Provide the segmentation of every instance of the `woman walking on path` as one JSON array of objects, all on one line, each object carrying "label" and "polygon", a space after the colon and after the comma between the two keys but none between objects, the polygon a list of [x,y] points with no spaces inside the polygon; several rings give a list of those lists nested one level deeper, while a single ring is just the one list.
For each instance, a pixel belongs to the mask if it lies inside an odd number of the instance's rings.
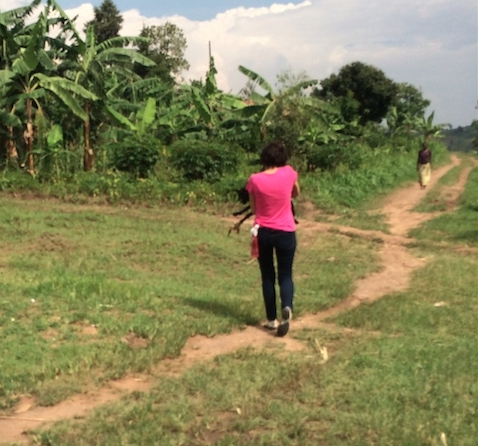
[{"label": "woman walking on path", "polygon": [[[291,199],[299,194],[298,174],[292,167],[286,164],[288,159],[287,152],[283,144],[278,142],[273,142],[268,144],[263,148],[260,159],[264,170],[252,175],[249,179],[246,188],[249,193],[251,210],[255,215],[254,224],[259,226],[258,233],[259,263],[262,281],[262,289],[267,319],[265,327],[272,330],[277,328],[277,336],[283,336],[289,331],[289,324],[292,317],[294,288],[292,277],[292,270],[296,246],[295,220],[293,215]],[[274,265],[274,250],[277,261],[277,268],[281,305],[281,322],[277,321],[276,292],[275,286],[276,278],[276,271]]]},{"label": "woman walking on path", "polygon": [[417,169],[419,173],[419,183],[422,189],[426,188],[431,178],[431,169],[432,153],[425,141],[422,146],[422,149],[418,152]]}]

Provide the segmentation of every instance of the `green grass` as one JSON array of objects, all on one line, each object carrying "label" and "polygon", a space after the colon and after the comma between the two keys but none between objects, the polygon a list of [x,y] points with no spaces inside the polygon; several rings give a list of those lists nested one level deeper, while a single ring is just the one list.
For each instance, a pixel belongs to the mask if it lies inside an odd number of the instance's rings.
[{"label": "green grass", "polygon": [[[188,337],[197,334],[212,336],[249,324],[257,324],[264,318],[259,271],[256,264],[249,264],[249,236],[246,229],[238,236],[227,237],[228,224],[215,216],[165,208],[131,209],[116,207],[80,206],[44,201],[1,199],[0,229],[4,236],[0,244],[0,334],[2,340],[0,363],[0,408],[10,408],[18,393],[30,393],[37,397],[40,404],[53,404],[84,387],[122,376],[127,372],[148,371],[163,358],[177,356]],[[375,247],[369,242],[322,234],[311,237],[298,232],[299,246],[296,263],[296,312],[315,312],[333,305],[348,295],[355,280],[375,269]],[[144,341],[148,348],[132,349],[120,340],[129,333]],[[93,335],[84,332],[92,326],[98,329]]]},{"label": "green grass", "polygon": [[[333,172],[326,172],[315,175],[311,174],[306,176],[302,181],[305,194],[317,207],[326,212],[325,216],[321,215],[318,219],[327,220],[327,214],[337,216],[333,219],[333,223],[354,227],[365,230],[375,230],[388,232],[388,226],[385,221],[385,215],[376,211],[383,206],[383,201],[392,190],[417,180],[416,163],[416,153],[384,153],[377,151],[361,169],[355,170],[344,169]],[[449,155],[442,144],[437,143],[434,147],[434,165],[439,166],[449,161]],[[449,181],[453,181],[450,177]]]},{"label": "green grass", "polygon": [[[392,190],[406,183],[417,179],[416,166],[416,153],[393,153],[393,149],[383,149],[371,153],[360,169],[350,169],[344,166],[333,172],[322,172],[308,175],[300,179],[305,195],[319,208],[338,215],[352,211],[353,213],[360,209],[372,208],[379,198],[384,196]],[[449,160],[449,154],[440,142],[433,145],[434,164],[438,166]]]},{"label": "green grass", "polygon": [[[419,241],[410,247],[416,256],[428,258],[427,265],[413,273],[409,289],[358,307],[328,321],[337,324],[337,330],[303,330],[290,333],[308,347],[304,352],[288,353],[272,346],[263,353],[247,348],[186,369],[179,378],[156,374],[154,367],[162,358],[177,356],[187,337],[199,333],[210,336],[262,320],[263,316],[258,265],[248,264],[249,238],[245,227],[239,236],[226,236],[228,225],[212,215],[165,208],[139,209],[69,205],[60,203],[1,199],[0,229],[5,235],[0,243],[0,334],[2,338],[0,364],[0,401],[6,413],[20,393],[32,393],[41,404],[52,404],[84,389],[129,372],[151,372],[155,384],[148,393],[136,392],[95,410],[84,419],[64,421],[36,433],[36,442],[44,446],[183,445],[219,445],[444,446],[439,437],[445,432],[449,446],[476,446],[478,442],[478,345],[475,340],[478,323],[478,255],[473,249],[460,253],[451,248],[456,245],[476,246],[471,235],[478,224],[476,204],[478,172],[473,170],[458,211],[426,223],[424,231],[415,231]],[[331,306],[348,296],[355,280],[376,270],[376,249],[381,245],[357,236],[346,237],[335,233],[302,232],[298,226],[299,249],[295,266],[296,313],[316,312]],[[132,349],[120,340],[130,332],[146,341],[146,348]],[[317,351],[317,344],[328,348],[329,361],[324,363]],[[99,331],[92,335],[84,331],[93,324]],[[439,227],[440,237],[436,236],[433,224]]]},{"label": "green grass", "polygon": [[410,291],[394,294],[372,305],[362,306],[339,317],[335,321],[345,326],[366,331],[380,331],[380,339],[362,345],[363,350],[348,359],[348,363],[363,382],[357,387],[370,406],[362,408],[363,412],[381,417],[386,413],[397,429],[396,434],[403,442],[393,442],[393,435],[387,442],[384,438],[376,444],[404,444],[437,445],[440,432],[446,432],[449,439],[449,444],[473,445],[478,443],[478,427],[476,415],[478,411],[478,369],[472,365],[478,362],[478,345],[476,341],[476,327],[478,323],[478,299],[476,274],[478,259],[475,255],[465,257],[448,253],[431,255],[430,263],[424,268],[415,272]]},{"label": "green grass", "polygon": [[411,235],[421,241],[430,242],[429,241],[450,243],[465,246],[478,246],[478,168],[474,168],[471,172],[464,192],[460,198],[458,204],[458,211],[451,213],[446,213],[414,230],[411,231]]},{"label": "green grass", "polygon": [[[63,422],[41,436],[41,444],[53,446],[67,444],[74,446],[123,444],[206,445],[266,445],[274,443],[284,445],[407,445],[440,446],[440,434],[445,432],[450,445],[475,446],[478,440],[478,382],[476,328],[478,321],[478,296],[476,292],[476,271],[478,259],[446,254],[432,258],[428,266],[416,273],[410,290],[392,295],[371,305],[364,305],[335,319],[338,324],[358,330],[351,334],[308,330],[299,333],[298,337],[311,345],[316,341],[330,350],[330,360],[324,365],[312,347],[306,353],[284,354],[274,348],[262,354],[246,349],[191,368],[181,378],[160,378],[151,393],[130,395],[119,402],[97,410],[85,423]],[[454,283],[454,294],[449,292],[450,283]],[[445,302],[444,306],[434,306],[439,302]]]}]

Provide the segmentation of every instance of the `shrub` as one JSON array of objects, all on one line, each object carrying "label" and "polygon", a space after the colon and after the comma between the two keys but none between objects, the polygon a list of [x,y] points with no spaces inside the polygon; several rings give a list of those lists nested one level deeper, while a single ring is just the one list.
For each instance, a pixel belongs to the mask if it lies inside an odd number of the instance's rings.
[{"label": "shrub", "polygon": [[160,158],[160,154],[161,142],[151,136],[144,135],[140,138],[134,135],[126,137],[120,141],[108,145],[111,152],[111,162],[112,166],[120,171],[130,173],[137,177],[146,178]]},{"label": "shrub", "polygon": [[232,146],[219,143],[185,139],[173,143],[170,147],[170,162],[173,167],[182,173],[185,179],[189,181],[200,180],[205,180],[209,182],[217,182],[224,174],[237,172],[237,166],[239,162],[241,149],[236,146]]},{"label": "shrub", "polygon": [[303,151],[306,161],[307,171],[313,171],[317,169],[328,171],[333,171],[340,166],[346,166],[351,169],[356,169],[360,167],[370,155],[370,148],[364,144],[348,143],[342,142],[342,143],[316,144],[312,146],[305,147]]}]

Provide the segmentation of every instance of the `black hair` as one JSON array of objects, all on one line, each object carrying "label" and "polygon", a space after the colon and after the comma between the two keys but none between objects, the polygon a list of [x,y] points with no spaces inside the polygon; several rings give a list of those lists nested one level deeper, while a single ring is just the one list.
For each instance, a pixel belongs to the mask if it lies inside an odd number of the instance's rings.
[{"label": "black hair", "polygon": [[286,149],[283,143],[276,141],[267,144],[262,150],[260,158],[261,163],[263,167],[268,168],[277,167],[281,167],[285,166],[288,160],[288,154]]}]

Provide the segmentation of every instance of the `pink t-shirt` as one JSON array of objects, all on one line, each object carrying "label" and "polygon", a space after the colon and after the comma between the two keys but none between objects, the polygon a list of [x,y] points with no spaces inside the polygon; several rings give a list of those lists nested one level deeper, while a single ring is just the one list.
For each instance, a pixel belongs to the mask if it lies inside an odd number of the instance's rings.
[{"label": "pink t-shirt", "polygon": [[255,196],[255,223],[262,227],[290,232],[295,231],[295,224],[291,202],[293,186],[298,177],[297,173],[291,166],[288,165],[278,168],[276,172],[269,174],[262,172],[254,174],[250,177],[246,187],[247,191]]}]

